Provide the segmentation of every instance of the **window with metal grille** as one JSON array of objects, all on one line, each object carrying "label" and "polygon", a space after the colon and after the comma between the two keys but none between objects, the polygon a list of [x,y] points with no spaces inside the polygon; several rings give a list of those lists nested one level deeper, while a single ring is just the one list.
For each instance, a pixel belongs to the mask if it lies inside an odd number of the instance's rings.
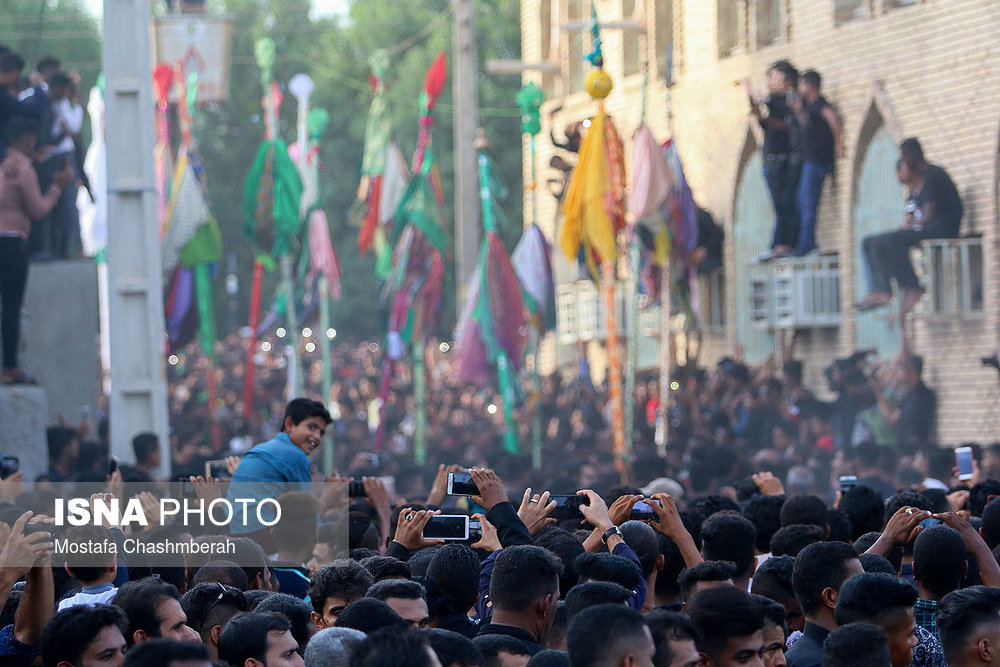
[{"label": "window with metal grille", "polygon": [[[574,30],[563,33],[568,41],[567,58],[567,74],[566,81],[570,93],[584,90],[585,75],[584,58],[584,41],[590,39],[590,33],[585,30]],[[585,9],[583,0],[567,0],[567,19],[569,23],[578,23],[585,20]]]},{"label": "window with metal grille", "polygon": [[[553,0],[539,0],[539,10],[538,14],[539,22],[539,61],[558,64],[558,53],[552,54],[552,30],[553,26],[552,17]],[[542,77],[542,87],[546,97],[552,97],[555,93],[553,72],[543,72]]]},{"label": "window with metal grille", "polygon": [[745,0],[717,0],[717,31],[718,53],[720,57],[727,57],[738,51],[743,47],[744,41],[741,34],[741,6],[745,6]]},{"label": "window with metal grille", "polygon": [[726,305],[725,272],[721,267],[701,276],[700,275],[701,303],[701,314],[704,325],[710,331],[717,332],[725,329],[726,321]]},{"label": "window with metal grille", "polygon": [[848,22],[869,17],[871,12],[870,0],[834,0],[834,14],[835,24],[839,25]]},{"label": "window with metal grille", "polygon": [[981,237],[968,237],[959,239],[935,239],[924,241],[921,245],[923,255],[922,259],[923,283],[927,293],[923,301],[924,313],[930,314],[963,313],[983,311],[983,254]]},{"label": "window with metal grille", "polygon": [[919,4],[920,0],[883,0],[884,4],[883,4],[885,11],[912,6]]},{"label": "window with metal grille", "polygon": [[756,28],[756,47],[761,48],[786,40],[785,28],[784,5],[785,0],[756,0],[755,14]]},{"label": "window with metal grille", "polygon": [[[624,29],[620,31],[623,50],[623,76],[629,76],[638,73],[641,67],[640,58],[640,43],[641,35],[638,30]],[[636,20],[636,0],[622,0],[622,21]],[[645,21],[640,21],[641,25]]]},{"label": "window with metal grille", "polygon": [[672,78],[672,70],[676,68],[677,59],[673,49],[674,37],[674,21],[673,0],[657,0],[654,4],[654,35],[653,44],[654,52],[651,56],[655,61],[660,78],[669,82]]}]

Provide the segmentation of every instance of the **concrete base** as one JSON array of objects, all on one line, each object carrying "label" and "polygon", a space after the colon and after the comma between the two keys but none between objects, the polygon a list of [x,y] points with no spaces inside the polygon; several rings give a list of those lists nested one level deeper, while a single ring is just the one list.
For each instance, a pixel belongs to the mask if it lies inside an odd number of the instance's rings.
[{"label": "concrete base", "polygon": [[8,386],[0,385],[0,453],[19,457],[25,481],[33,481],[48,467],[46,438],[45,434],[47,407],[46,391],[40,387],[25,385]]},{"label": "concrete base", "polygon": [[92,259],[31,263],[22,321],[21,348],[21,366],[34,375],[46,390],[48,397],[45,420],[49,425],[63,420],[69,425],[77,425],[86,413],[91,414],[98,402],[100,375],[100,357],[97,267]]}]

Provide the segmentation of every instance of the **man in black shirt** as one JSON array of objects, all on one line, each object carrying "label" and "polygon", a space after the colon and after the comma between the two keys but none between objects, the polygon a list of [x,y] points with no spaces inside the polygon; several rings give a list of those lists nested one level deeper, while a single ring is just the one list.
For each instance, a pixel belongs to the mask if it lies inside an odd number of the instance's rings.
[{"label": "man in black shirt", "polygon": [[794,252],[795,256],[803,256],[816,250],[815,233],[816,218],[824,181],[834,168],[835,152],[843,158],[842,124],[838,115],[821,94],[821,76],[814,70],[808,70],[801,75],[799,82],[800,98],[792,101],[792,109],[797,115],[802,128],[800,151],[802,164],[797,193],[799,224],[798,236]]},{"label": "man in black shirt", "polygon": [[910,190],[906,205],[906,220],[902,227],[895,231],[869,236],[863,240],[862,247],[870,291],[856,306],[857,310],[864,311],[887,305],[891,299],[890,280],[894,278],[902,294],[900,314],[905,315],[917,304],[925,291],[920,285],[909,258],[909,249],[925,239],[936,238],[954,238],[958,236],[963,212],[963,206],[955,185],[947,173],[939,167],[926,162],[920,143],[916,138],[907,138],[900,146],[900,158],[897,164],[897,179]]},{"label": "man in black shirt", "polygon": [[797,239],[798,221],[795,199],[799,179],[800,161],[793,139],[793,133],[797,128],[797,121],[790,105],[795,96],[795,92],[798,81],[798,72],[788,61],[782,60],[774,63],[767,72],[767,81],[769,96],[765,102],[751,97],[751,113],[757,120],[764,132],[763,149],[764,175],[772,201],[776,217],[769,258],[785,256],[792,254]]}]

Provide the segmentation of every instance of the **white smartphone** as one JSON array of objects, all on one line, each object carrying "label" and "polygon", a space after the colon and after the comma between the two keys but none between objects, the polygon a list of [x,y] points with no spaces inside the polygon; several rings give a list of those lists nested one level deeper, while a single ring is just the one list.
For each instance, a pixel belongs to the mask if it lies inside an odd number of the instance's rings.
[{"label": "white smartphone", "polygon": [[469,527],[470,521],[468,515],[436,515],[431,518],[423,529],[423,537],[433,539],[437,539],[463,541],[469,539]]},{"label": "white smartphone", "polygon": [[959,447],[955,449],[956,464],[959,473],[958,477],[960,481],[965,481],[973,479],[973,466],[972,449],[969,447]]}]

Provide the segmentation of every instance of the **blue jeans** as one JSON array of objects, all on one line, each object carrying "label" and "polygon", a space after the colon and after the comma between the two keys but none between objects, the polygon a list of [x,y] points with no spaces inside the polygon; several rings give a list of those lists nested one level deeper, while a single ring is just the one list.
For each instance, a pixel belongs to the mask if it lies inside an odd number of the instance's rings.
[{"label": "blue jeans", "polygon": [[832,170],[832,165],[806,161],[802,165],[797,194],[797,202],[799,217],[799,228],[798,239],[795,249],[795,255],[800,256],[804,255],[817,248],[814,235],[818,209],[822,192],[823,183],[826,177]]},{"label": "blue jeans", "polygon": [[794,247],[797,241],[798,227],[798,214],[796,208],[796,193],[799,180],[800,164],[790,162],[786,159],[779,159],[769,160],[766,155],[763,171],[775,212],[775,225],[771,245],[772,249],[779,245]]}]

